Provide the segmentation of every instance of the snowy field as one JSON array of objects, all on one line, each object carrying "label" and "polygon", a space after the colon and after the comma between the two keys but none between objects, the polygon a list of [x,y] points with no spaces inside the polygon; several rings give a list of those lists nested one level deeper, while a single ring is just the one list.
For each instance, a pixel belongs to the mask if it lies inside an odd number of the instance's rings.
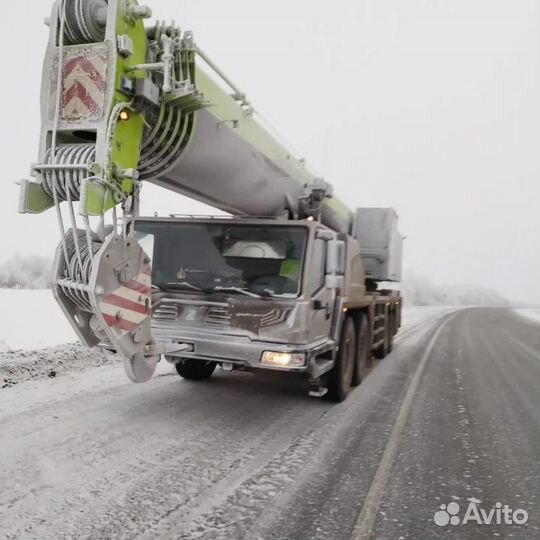
[{"label": "snowy field", "polygon": [[33,350],[77,341],[77,337],[58,306],[49,290],[28,290],[0,289],[0,300],[1,304],[0,319],[0,352],[6,352],[12,350]]},{"label": "snowy field", "polygon": [[521,316],[526,318],[532,321],[540,323],[540,308],[523,308],[519,309],[515,309],[514,312]]}]

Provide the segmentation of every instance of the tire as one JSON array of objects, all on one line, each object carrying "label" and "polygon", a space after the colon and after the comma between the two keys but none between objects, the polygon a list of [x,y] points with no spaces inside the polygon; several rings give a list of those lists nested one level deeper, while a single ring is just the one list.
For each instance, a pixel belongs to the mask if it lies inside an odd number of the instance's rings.
[{"label": "tire", "polygon": [[351,389],[356,357],[356,334],[354,322],[352,318],[348,317],[344,321],[341,333],[339,348],[335,365],[328,375],[328,399],[335,402],[340,402],[344,401]]},{"label": "tire", "polygon": [[217,364],[214,362],[208,361],[208,362],[190,359],[186,359],[174,365],[177,372],[183,379],[196,381],[208,379],[213,373]]},{"label": "tire", "polygon": [[357,322],[357,334],[356,357],[355,369],[353,375],[352,382],[352,386],[359,386],[372,369],[372,363],[370,341],[370,333],[368,319],[364,313],[361,313]]}]

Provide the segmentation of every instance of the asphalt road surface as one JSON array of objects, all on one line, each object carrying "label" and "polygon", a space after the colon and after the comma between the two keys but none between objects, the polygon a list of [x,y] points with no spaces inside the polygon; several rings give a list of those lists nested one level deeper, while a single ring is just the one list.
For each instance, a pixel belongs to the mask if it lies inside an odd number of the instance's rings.
[{"label": "asphalt road surface", "polygon": [[28,382],[0,392],[0,539],[130,539],[365,540],[502,539],[533,540],[540,538],[540,326],[503,309],[476,308],[454,312],[440,312],[402,332],[393,353],[381,362],[345,403],[338,405],[306,397],[302,380],[290,377],[221,372],[207,383],[189,383],[163,368],[159,376],[141,387],[124,383],[119,366],[97,368],[48,381]]}]

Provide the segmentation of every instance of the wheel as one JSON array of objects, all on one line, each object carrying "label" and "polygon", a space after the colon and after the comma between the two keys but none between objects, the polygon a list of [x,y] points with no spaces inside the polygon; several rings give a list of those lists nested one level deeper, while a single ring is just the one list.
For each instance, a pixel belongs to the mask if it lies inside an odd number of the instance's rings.
[{"label": "wheel", "polygon": [[372,367],[372,361],[370,347],[370,333],[368,319],[366,315],[361,313],[357,322],[357,336],[356,359],[355,367],[352,380],[352,386],[358,386],[368,374]]},{"label": "wheel", "polygon": [[207,361],[202,361],[191,359],[186,359],[174,365],[178,374],[183,378],[189,380],[203,380],[211,377],[217,365],[215,362]]},{"label": "wheel", "polygon": [[328,398],[333,401],[338,402],[342,402],[347,396],[351,388],[356,358],[356,334],[354,322],[349,316],[343,324],[336,362],[328,377]]}]

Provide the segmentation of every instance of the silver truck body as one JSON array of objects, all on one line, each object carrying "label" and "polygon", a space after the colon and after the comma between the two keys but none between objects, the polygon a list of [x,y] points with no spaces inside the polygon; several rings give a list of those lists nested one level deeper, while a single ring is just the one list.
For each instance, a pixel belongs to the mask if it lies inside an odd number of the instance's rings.
[{"label": "silver truck body", "polygon": [[[153,298],[152,335],[158,341],[181,345],[183,349],[166,355],[167,360],[174,364],[190,360],[219,363],[230,368],[267,369],[305,373],[314,386],[320,385],[320,378],[334,367],[344,318],[363,313],[372,321],[371,335],[376,336],[377,307],[389,304],[386,297],[367,292],[359,243],[353,237],[335,231],[315,221],[308,220],[293,222],[279,219],[170,217],[166,218],[138,218],[135,227],[139,235],[155,230],[157,226],[174,234],[174,228],[191,227],[195,224],[241,228],[301,229],[306,231],[306,246],[302,261],[301,284],[298,293],[281,297],[269,297],[251,296],[247,288],[242,292],[235,290],[214,291],[185,289],[179,290],[154,289]],[[304,359],[293,365],[270,365],[262,359],[267,352],[292,354]],[[161,266],[155,252],[148,255],[153,256],[154,282]],[[397,296],[392,302],[392,310],[398,310],[399,300]],[[380,340],[372,340],[372,347],[380,346]],[[321,267],[321,245],[324,253]],[[207,268],[202,260],[201,267]]]},{"label": "silver truck body", "polygon": [[[306,372],[314,393],[322,396],[327,385],[336,399],[344,399],[349,387],[359,383],[370,364],[370,352],[382,357],[389,351],[400,322],[400,294],[376,292],[378,280],[399,280],[401,243],[395,214],[388,211],[357,211],[357,220],[347,204],[335,196],[331,185],[315,175],[261,119],[245,95],[196,44],[192,32],[159,21],[148,25],[151,9],[132,0],[56,0],[48,22],[50,33],[44,61],[41,95],[42,122],[38,160],[31,168],[31,179],[21,180],[19,212],[33,214],[55,209],[61,235],[51,285],[55,297],[82,343],[117,352],[123,359],[128,377],[135,382],[146,382],[152,376],[162,355],[174,363],[180,376],[194,380],[209,377],[217,365]],[[186,195],[236,216],[229,219],[141,218],[139,214],[141,190],[148,181],[172,193]]]}]

